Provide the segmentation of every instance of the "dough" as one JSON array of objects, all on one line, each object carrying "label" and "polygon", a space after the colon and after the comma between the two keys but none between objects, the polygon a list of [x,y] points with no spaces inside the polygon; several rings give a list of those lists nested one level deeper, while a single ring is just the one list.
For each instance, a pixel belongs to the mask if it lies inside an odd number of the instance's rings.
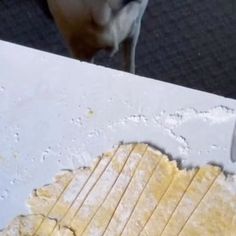
[{"label": "dough", "polygon": [[163,236],[174,236],[179,234],[182,228],[196,208],[197,208],[199,203],[203,198],[210,188],[219,174],[220,172],[220,168],[211,166],[204,166],[199,169],[197,173],[189,187],[187,189],[181,200],[174,211],[173,211],[170,219],[169,220],[162,233]]},{"label": "dough", "polygon": [[[169,186],[167,190],[157,205],[151,216],[149,220],[146,224],[141,233],[141,236],[148,235],[152,236],[153,235],[160,235],[171,216],[172,212],[174,211],[178,204],[181,200],[189,185],[190,185],[193,178],[197,172],[196,168],[193,170],[188,170],[190,171],[183,170],[179,171],[176,173],[172,182]],[[152,226],[155,225],[155,227]]]},{"label": "dough", "polygon": [[8,227],[0,231],[0,236],[43,236],[47,235],[56,236],[71,236],[80,235],[97,236],[102,235],[111,236],[115,235],[134,236],[138,235],[145,236],[159,235],[166,236],[196,236],[200,235],[211,236],[234,236],[236,231],[236,175],[225,176],[221,169],[215,166],[208,165],[190,170],[179,170],[175,161],[171,161],[159,151],[145,144],[128,144],[119,146],[115,149],[102,155],[102,157],[96,159],[90,168],[81,168],[70,171],[65,171],[56,176],[53,183],[34,190],[28,202],[31,214],[15,218]]},{"label": "dough", "polygon": [[0,235],[9,236],[30,236],[34,234],[41,223],[43,219],[46,223],[47,227],[43,229],[42,230],[43,234],[41,235],[47,235],[48,227],[54,226],[56,225],[56,221],[45,217],[41,215],[28,215],[26,216],[19,216],[15,218],[7,228],[2,231],[4,232],[0,232]]}]

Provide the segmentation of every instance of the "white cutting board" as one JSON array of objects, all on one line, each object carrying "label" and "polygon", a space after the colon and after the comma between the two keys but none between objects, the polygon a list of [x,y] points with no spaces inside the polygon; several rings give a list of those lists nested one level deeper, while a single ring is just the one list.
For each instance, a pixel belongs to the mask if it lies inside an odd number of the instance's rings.
[{"label": "white cutting board", "polygon": [[25,202],[32,190],[52,181],[52,177],[61,169],[75,168],[79,166],[89,165],[92,159],[121,142],[148,142],[170,155],[172,158],[181,159],[184,166],[195,166],[210,162],[222,165],[226,171],[236,172],[236,165],[230,161],[230,145],[236,114],[236,101],[218,96],[186,88],[93,65],[0,41],[0,228],[6,226],[12,218],[19,214],[27,213]]}]

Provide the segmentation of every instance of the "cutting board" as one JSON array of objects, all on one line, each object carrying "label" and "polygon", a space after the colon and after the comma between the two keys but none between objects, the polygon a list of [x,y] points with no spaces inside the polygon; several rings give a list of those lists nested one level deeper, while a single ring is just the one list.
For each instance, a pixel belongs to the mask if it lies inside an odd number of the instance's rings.
[{"label": "cutting board", "polygon": [[89,166],[94,158],[121,142],[144,142],[156,147],[174,159],[180,159],[184,167],[202,165],[209,162],[223,166],[226,171],[236,173],[236,164],[230,161],[230,148],[233,129],[236,116],[236,101],[234,100],[150,79],[90,64],[32,49],[0,41],[0,228],[4,227],[17,215],[27,213],[28,209],[25,203],[32,190],[50,182],[59,170],[74,168],[81,166]]}]

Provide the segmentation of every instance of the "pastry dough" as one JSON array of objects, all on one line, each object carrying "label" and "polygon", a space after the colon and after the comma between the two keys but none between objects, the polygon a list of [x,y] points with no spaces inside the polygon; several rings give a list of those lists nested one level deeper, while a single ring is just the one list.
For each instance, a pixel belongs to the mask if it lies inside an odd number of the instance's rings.
[{"label": "pastry dough", "polygon": [[159,151],[145,144],[129,144],[122,145],[96,159],[90,168],[81,168],[71,171],[65,171],[56,176],[53,183],[33,191],[28,203],[32,214],[15,218],[10,225],[0,232],[0,236],[71,236],[78,235],[97,236],[101,235],[112,236],[122,235],[127,236],[134,236],[138,235],[145,236],[159,235],[164,236],[198,236],[202,235],[211,236],[234,236],[236,231],[236,177],[232,175],[226,177],[217,166],[208,165],[190,170],[179,170],[175,161],[171,161]]},{"label": "pastry dough", "polygon": [[[158,204],[157,205],[151,216],[142,231],[140,235],[143,236],[150,235],[148,236],[160,235],[171,216],[172,213],[175,209],[186,191],[197,171],[196,169],[192,170],[188,170],[190,171],[183,170],[179,171],[176,173],[172,182]],[[152,226],[155,225],[155,227]]]},{"label": "pastry dough", "polygon": [[198,205],[199,203],[208,191],[213,183],[220,172],[220,168],[211,166],[203,166],[205,167],[201,167],[183,196],[181,200],[174,211],[172,213],[171,218],[170,218],[161,235],[166,236],[174,236],[179,234],[182,228],[195,209]]}]

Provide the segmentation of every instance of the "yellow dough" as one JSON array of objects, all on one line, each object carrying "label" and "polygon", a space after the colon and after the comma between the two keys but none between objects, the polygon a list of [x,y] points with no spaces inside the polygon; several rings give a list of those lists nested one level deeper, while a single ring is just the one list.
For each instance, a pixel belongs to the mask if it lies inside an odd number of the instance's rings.
[{"label": "yellow dough", "polygon": [[37,214],[42,214],[44,215],[48,213],[54,204],[55,203],[66,188],[72,179],[74,174],[73,171],[64,171],[57,175],[54,179],[54,183],[52,184],[46,185],[38,189],[35,189],[32,194],[28,201],[28,205],[32,213]]},{"label": "yellow dough", "polygon": [[127,221],[130,217],[137,201],[142,192],[149,180],[152,174],[156,167],[159,163],[161,159],[161,153],[153,151],[151,148],[148,148],[143,157],[137,168],[133,177],[130,183],[118,205],[108,226],[104,234],[105,235],[120,235]]},{"label": "yellow dough", "polygon": [[[209,191],[202,200],[198,207],[188,221],[183,227],[182,231],[180,232],[180,236],[186,236],[190,235],[192,236],[203,235],[226,236],[236,236],[236,176],[226,179],[224,174],[222,172],[217,178],[212,186]],[[207,225],[207,227],[203,226]]]},{"label": "yellow dough", "polygon": [[[174,211],[191,182],[197,171],[196,169],[190,171],[183,170],[179,171],[176,173],[172,182],[169,186],[166,192],[156,207],[151,216],[149,220],[143,228],[140,235],[143,236],[150,235],[148,236],[153,236],[160,235],[171,216],[172,212]],[[152,226],[155,225],[155,227]]]},{"label": "yellow dough", "polygon": [[84,232],[84,235],[94,235],[94,231],[96,234],[100,234],[104,233],[105,230],[117,206],[118,205],[123,193],[124,193],[133,176],[137,166],[145,151],[146,151],[147,145],[142,144],[138,144],[134,149],[129,158],[123,170],[119,176],[116,183],[114,185],[112,189],[100,208],[97,212],[88,226]]},{"label": "yellow dough", "polygon": [[205,167],[201,167],[188,188],[185,193],[183,197],[179,203],[177,207],[173,212],[171,217],[169,221],[165,227],[161,235],[166,236],[172,236],[178,235],[181,230],[182,226],[185,224],[189,217],[207,192],[208,190],[211,186],[215,179],[219,174],[221,170],[217,167],[209,166],[203,166]]},{"label": "yellow dough", "polygon": [[221,169],[215,166],[208,165],[190,170],[179,170],[175,161],[171,161],[159,151],[145,144],[128,144],[120,145],[115,149],[104,154],[95,160],[90,168],[79,168],[75,170],[65,171],[56,176],[53,183],[34,190],[28,202],[31,213],[30,215],[16,217],[7,227],[0,232],[0,236],[49,236],[101,236],[116,236],[120,235],[127,236],[178,236],[236,236],[236,175],[225,176]]},{"label": "yellow dough", "polygon": [[48,230],[48,227],[54,226],[56,225],[56,221],[48,218],[45,218],[41,215],[29,215],[25,216],[20,216],[16,217],[8,227],[2,232],[0,232],[0,235],[9,236],[29,236],[33,235],[37,228],[43,220],[46,222],[47,222],[47,227],[45,227],[42,231],[42,235],[49,235],[47,234]]},{"label": "yellow dough", "polygon": [[156,168],[152,175],[143,192],[140,196],[135,208],[131,216],[127,222],[126,226],[122,234],[123,235],[138,235],[144,226],[151,216],[152,213],[160,201],[162,197],[167,190],[173,179],[175,175],[178,170],[175,162],[169,162],[168,157],[162,157],[162,158],[159,164]]}]

